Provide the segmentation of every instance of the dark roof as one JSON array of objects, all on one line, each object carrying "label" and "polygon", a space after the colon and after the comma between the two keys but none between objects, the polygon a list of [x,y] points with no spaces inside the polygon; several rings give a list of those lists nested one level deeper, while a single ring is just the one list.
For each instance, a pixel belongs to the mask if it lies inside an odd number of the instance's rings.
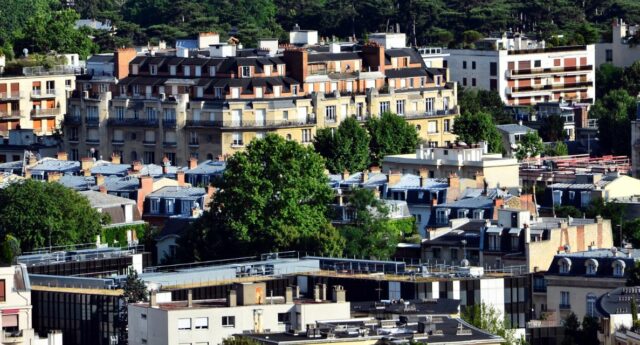
[{"label": "dark roof", "polygon": [[193,223],[195,219],[192,218],[175,217],[169,218],[165,221],[164,226],[159,233],[156,238],[158,240],[170,236],[179,236],[184,233],[191,223]]},{"label": "dark roof", "polygon": [[[609,249],[596,249],[596,250],[571,253],[556,254],[547,271],[546,275],[571,276],[584,276],[605,277],[614,278],[614,262],[622,262],[626,268],[632,267],[636,259],[640,259],[640,250],[631,250],[631,258],[624,253],[618,253],[614,256],[613,252]],[[586,262],[593,259],[597,266],[597,270],[595,275],[587,275]],[[568,273],[560,273],[560,261],[567,258],[570,263],[570,268]],[[629,269],[624,269],[625,277]],[[618,278],[625,279],[623,276]]]},{"label": "dark roof", "polygon": [[640,287],[619,287],[599,297],[596,305],[598,314],[607,317],[613,314],[630,314],[631,299],[640,300]]},{"label": "dark roof", "polygon": [[402,69],[397,69],[385,70],[385,73],[388,78],[398,78],[417,77],[421,77],[428,76],[427,71],[421,68],[400,68]]},{"label": "dark roof", "polygon": [[87,61],[87,63],[110,63],[115,61],[114,55],[112,54],[108,54],[110,55],[94,55],[90,57]]},{"label": "dark roof", "polygon": [[308,63],[319,62],[331,61],[346,60],[358,60],[362,59],[359,53],[355,52],[343,52],[339,53],[314,53],[308,55]]},{"label": "dark roof", "polygon": [[[420,300],[407,301],[395,303],[384,303],[371,301],[363,302],[351,302],[351,312],[374,314],[372,316],[382,313],[386,314],[405,315],[446,315],[457,314],[460,303],[460,300],[444,298],[426,301]],[[404,303],[409,303],[408,306]]]}]

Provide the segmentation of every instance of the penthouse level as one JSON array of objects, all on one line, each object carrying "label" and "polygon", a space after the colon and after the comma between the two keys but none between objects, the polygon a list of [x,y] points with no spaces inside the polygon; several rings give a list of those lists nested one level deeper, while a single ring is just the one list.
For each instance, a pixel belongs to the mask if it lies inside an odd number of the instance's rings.
[{"label": "penthouse level", "polygon": [[418,51],[410,48],[387,49],[375,43],[360,45],[352,45],[308,46],[304,48],[289,47],[280,54],[269,56],[247,56],[229,55],[212,46],[207,57],[186,58],[171,56],[136,56],[135,51],[119,50],[114,56],[116,68],[115,77],[89,76],[79,78],[77,92],[71,97],[68,116],[65,120],[66,132],[66,149],[73,160],[93,148],[93,154],[107,156],[117,153],[124,162],[144,158],[145,163],[157,162],[167,155],[174,165],[185,164],[192,155],[201,161],[241,150],[253,139],[262,137],[269,131],[304,144],[310,144],[318,128],[336,127],[350,115],[362,121],[386,112],[398,113],[417,128],[421,138],[432,145],[442,145],[456,140],[451,132],[454,116],[458,113],[456,84],[449,82],[447,69],[426,67]]}]

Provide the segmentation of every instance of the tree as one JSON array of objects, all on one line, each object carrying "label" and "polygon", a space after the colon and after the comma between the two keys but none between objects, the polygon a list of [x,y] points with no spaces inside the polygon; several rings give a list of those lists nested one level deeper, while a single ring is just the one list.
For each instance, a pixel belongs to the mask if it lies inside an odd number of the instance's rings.
[{"label": "tree", "polygon": [[545,116],[541,122],[541,126],[539,130],[539,134],[543,141],[548,142],[552,142],[561,141],[565,139],[566,135],[564,129],[564,119],[559,115],[553,115]]},{"label": "tree", "polygon": [[621,155],[630,155],[631,146],[631,136],[630,131],[631,121],[634,117],[636,108],[636,103],[635,98],[630,95],[625,90],[619,89],[610,91],[601,99],[597,100],[590,112],[592,117],[598,119],[598,137],[602,148],[610,153]]},{"label": "tree", "polygon": [[20,247],[20,242],[13,236],[8,233],[5,237],[4,241],[2,241],[0,255],[0,263],[2,264],[9,265],[14,264],[16,257],[20,255],[21,252]]},{"label": "tree", "polygon": [[318,130],[314,141],[314,146],[317,152],[325,158],[326,166],[329,171],[333,173],[340,173],[346,170],[350,172],[362,171],[368,167],[370,158],[369,149],[370,139],[366,130],[352,117],[347,117],[336,130],[330,128],[326,128]]},{"label": "tree", "polygon": [[416,128],[397,115],[386,112],[381,115],[380,118],[373,117],[368,120],[365,125],[370,135],[370,142],[371,162],[380,165],[384,157],[391,154],[402,154],[414,152],[418,144],[418,134]]},{"label": "tree", "polygon": [[627,276],[626,286],[640,286],[640,262],[636,261],[632,267],[629,267],[628,271]]},{"label": "tree", "polygon": [[575,207],[570,205],[565,205],[563,206],[555,206],[555,214],[557,217],[564,218],[570,217],[577,218],[581,218],[583,215],[582,211],[581,211]]},{"label": "tree", "polygon": [[454,120],[453,133],[458,136],[458,140],[467,144],[476,144],[482,141],[487,141],[489,152],[502,152],[503,148],[502,143],[502,137],[496,127],[490,115],[484,112],[474,113],[465,112]]},{"label": "tree", "polygon": [[566,144],[564,142],[560,141],[556,141],[555,143],[548,144],[545,149],[544,154],[546,156],[564,156],[568,155],[568,148]]},{"label": "tree", "polygon": [[484,90],[472,88],[473,89],[463,89],[458,90],[458,105],[465,111],[473,114],[483,112],[491,114],[495,124],[506,124],[514,122],[513,116],[507,112],[504,104],[498,92],[494,91]]},{"label": "tree", "polygon": [[568,345],[577,344],[575,339],[579,338],[578,337],[578,332],[580,327],[580,323],[575,313],[571,312],[563,321],[564,328],[565,334],[564,338],[562,342],[563,345]]},{"label": "tree", "polygon": [[464,309],[461,316],[463,320],[476,327],[501,337],[506,341],[501,344],[510,345],[521,344],[523,339],[516,339],[515,330],[511,328],[508,322],[498,309],[496,309],[492,306],[482,303],[468,306]]},{"label": "tree", "polygon": [[337,230],[329,224],[329,206],[334,196],[333,191],[328,185],[324,170],[324,160],[310,147],[306,147],[275,134],[269,134],[263,139],[252,141],[243,152],[238,152],[228,159],[220,189],[213,198],[210,209],[195,223],[180,240],[180,256],[184,259],[197,260],[254,255],[267,252],[291,249],[329,254],[340,254],[342,240]]},{"label": "tree", "polygon": [[0,236],[5,237],[9,234],[20,240],[21,251],[31,251],[37,248],[48,246],[70,245],[94,242],[102,227],[103,216],[92,208],[87,199],[76,192],[57,183],[43,182],[29,179],[21,182],[12,184],[6,188],[0,190]]},{"label": "tree", "polygon": [[637,95],[640,91],[640,59],[639,61],[635,61],[632,65],[624,69],[623,77],[622,82],[623,80],[624,89],[631,95]]},{"label": "tree", "polygon": [[261,343],[253,339],[241,336],[234,336],[227,338],[223,339],[222,345],[260,345]]},{"label": "tree", "polygon": [[[596,198],[591,200],[585,212],[586,217],[590,218],[594,218],[601,215],[605,219],[610,219],[613,235],[614,243],[620,243],[618,227],[625,217],[627,207],[625,204],[612,201],[605,203],[602,198]],[[627,229],[624,225],[622,228],[624,238],[628,238]]]},{"label": "tree", "polygon": [[632,319],[632,325],[631,330],[635,332],[637,332],[640,328],[640,322],[638,319],[638,312],[637,303],[634,296],[631,300],[630,303],[630,312]]},{"label": "tree", "polygon": [[537,133],[533,131],[529,131],[523,136],[518,144],[518,148],[516,152],[516,156],[518,160],[521,160],[532,157],[536,157],[540,155],[544,152],[544,145],[541,138],[539,137]]},{"label": "tree", "polygon": [[116,327],[118,331],[120,341],[119,344],[127,344],[128,342],[127,328],[128,324],[128,305],[131,303],[148,302],[149,293],[144,281],[140,279],[136,271],[132,269],[130,269],[122,286],[123,292],[122,296],[120,297],[122,302],[117,319],[115,321]]},{"label": "tree", "polygon": [[597,317],[585,315],[583,318],[581,335],[578,339],[582,339],[581,344],[588,345],[599,345],[600,343],[598,337],[599,321]]},{"label": "tree", "polygon": [[465,46],[466,47],[474,47],[474,43],[482,39],[483,35],[479,32],[474,30],[468,30],[463,32],[463,38]]},{"label": "tree", "polygon": [[356,256],[381,259],[385,259],[390,257],[395,252],[397,244],[402,240],[405,235],[410,235],[415,232],[415,227],[413,221],[405,222],[398,220],[393,220],[389,219],[389,210],[381,200],[375,197],[371,190],[359,188],[353,191],[349,198],[348,207],[353,208],[355,216],[352,223],[339,228],[346,241],[345,254],[348,256]]},{"label": "tree", "polygon": [[599,99],[605,96],[610,90],[614,90],[619,89],[623,87],[623,81],[624,69],[613,65],[609,63],[605,63],[600,66],[596,71],[596,99]]}]

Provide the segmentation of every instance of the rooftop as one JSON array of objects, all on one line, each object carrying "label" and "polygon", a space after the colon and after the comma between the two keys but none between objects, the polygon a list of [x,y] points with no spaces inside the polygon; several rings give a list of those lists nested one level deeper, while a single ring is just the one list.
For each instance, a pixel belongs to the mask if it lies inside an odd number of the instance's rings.
[{"label": "rooftop", "polygon": [[88,190],[79,192],[88,199],[92,207],[97,208],[105,208],[116,207],[124,205],[136,205],[136,202],[130,199],[116,196],[105,193]]},{"label": "rooftop", "polygon": [[178,186],[168,186],[159,189],[153,192],[148,195],[149,198],[165,198],[172,197],[184,199],[198,199],[202,197],[207,193],[205,188],[196,187]]},{"label": "rooftop", "polygon": [[498,130],[511,134],[518,134],[523,133],[534,132],[535,130],[526,126],[518,124],[505,124],[501,125],[497,125]]}]

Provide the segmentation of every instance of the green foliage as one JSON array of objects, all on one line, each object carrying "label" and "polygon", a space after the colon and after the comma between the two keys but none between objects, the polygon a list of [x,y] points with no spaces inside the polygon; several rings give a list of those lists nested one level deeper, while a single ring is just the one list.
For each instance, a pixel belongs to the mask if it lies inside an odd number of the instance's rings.
[{"label": "green foliage", "polygon": [[560,141],[555,141],[557,142],[549,144],[545,148],[544,155],[547,156],[564,156],[568,155],[568,148],[566,144],[564,142]]},{"label": "green foliage", "polygon": [[516,156],[518,160],[522,160],[527,158],[534,157],[541,155],[544,151],[544,145],[541,139],[536,132],[530,131],[523,136],[518,144],[518,148],[516,152]]},{"label": "green foliage", "polygon": [[582,339],[581,344],[588,345],[599,345],[598,337],[599,321],[597,317],[593,316],[588,316],[584,315],[582,322],[582,328],[581,335],[579,339]]},{"label": "green foliage", "polygon": [[[586,217],[590,218],[594,218],[599,215],[606,219],[610,219],[613,235],[614,243],[620,243],[618,227],[624,218],[626,213],[626,205],[624,204],[611,201],[606,203],[602,198],[596,198],[591,201],[585,212]],[[624,233],[626,229],[623,225],[623,237]]]},{"label": "green foliage", "polygon": [[628,268],[626,286],[640,286],[640,262],[636,261],[633,266]]},{"label": "green foliage", "polygon": [[605,96],[607,92],[611,90],[615,90],[623,88],[623,81],[624,69],[613,65],[609,63],[605,63],[600,66],[596,71],[596,99],[599,99]]},{"label": "green foliage", "polygon": [[369,133],[370,137],[370,144],[371,162],[379,166],[386,155],[410,153],[416,150],[418,143],[418,134],[416,128],[397,115],[388,112],[382,114],[379,118],[373,117],[366,121],[365,126]]},{"label": "green foliage", "polygon": [[636,108],[636,102],[634,97],[622,89],[609,91],[603,98],[597,100],[590,112],[591,117],[598,119],[598,124],[599,130],[598,134],[600,145],[604,150],[617,155],[629,155],[631,149],[630,145],[631,137],[630,131],[631,121],[634,117]]},{"label": "green foliage", "polygon": [[412,235],[415,231],[415,224],[413,219],[403,220],[395,220],[389,219],[389,210],[380,199],[376,198],[371,190],[359,188],[353,191],[349,198],[349,202],[348,206],[353,208],[355,212],[353,222],[340,228],[340,230],[346,240],[345,255],[369,258],[384,259],[389,258],[395,251],[398,243],[402,240],[405,235]]},{"label": "green foliage", "polygon": [[261,343],[253,339],[245,337],[244,337],[240,335],[239,336],[235,336],[223,339],[222,345],[260,345]]},{"label": "green foliage", "polygon": [[140,224],[112,227],[103,228],[101,232],[101,242],[106,243],[110,246],[118,245],[121,246],[126,245],[127,241],[127,231],[130,230],[136,234],[136,236],[139,240],[147,238],[150,229],[148,223]]},{"label": "green foliage", "polygon": [[0,261],[1,264],[10,265],[14,263],[16,257],[20,255],[21,252],[19,240],[15,237],[9,234],[7,234],[1,244]]},{"label": "green foliage", "polygon": [[128,303],[148,302],[149,293],[144,281],[141,280],[135,270],[130,269],[122,286],[123,292],[119,312],[114,321],[114,325],[121,339],[127,339],[128,311]]},{"label": "green foliage", "polygon": [[523,339],[516,339],[515,330],[510,328],[509,324],[500,311],[489,305],[482,303],[468,306],[464,309],[461,316],[463,320],[476,327],[501,337],[506,341],[502,344],[509,345],[522,344]]},{"label": "green foliage", "polygon": [[458,140],[467,144],[475,144],[483,141],[487,142],[488,146],[489,152],[495,152],[499,153],[503,151],[502,141],[502,137],[492,119],[491,115],[484,112],[472,113],[466,111],[455,119],[453,129],[453,133],[458,136]]},{"label": "green foliage", "polygon": [[576,207],[569,205],[565,205],[563,206],[555,206],[555,213],[557,217],[564,218],[571,217],[576,218],[580,218],[583,216],[583,212],[576,208]]},{"label": "green foliage", "polygon": [[473,48],[474,46],[473,44],[478,41],[485,37],[479,32],[474,30],[468,30],[463,32],[463,41],[465,45],[465,46]]},{"label": "green foliage", "polygon": [[539,130],[539,134],[543,141],[548,142],[555,142],[564,140],[566,136],[564,129],[564,118],[559,115],[554,114],[543,118],[541,121],[541,126]]},{"label": "green foliage", "polygon": [[328,223],[329,206],[334,196],[324,173],[324,159],[310,148],[269,133],[264,139],[252,141],[243,152],[237,153],[228,159],[221,188],[212,201],[211,207],[187,232],[180,240],[180,257],[184,259],[206,259],[258,254],[272,251],[295,250],[326,253],[339,251],[341,238],[337,231]]},{"label": "green foliage", "polygon": [[458,104],[464,111],[472,114],[481,113],[481,112],[490,114],[496,124],[504,124],[513,123],[513,117],[505,110],[505,106],[498,92],[471,88],[473,89],[460,89],[458,93]]},{"label": "green foliage", "polygon": [[57,183],[47,183],[34,180],[26,180],[19,183],[15,183],[4,189],[0,190],[0,236],[12,235],[19,239],[22,251],[28,251],[49,245],[49,239],[53,246],[94,242],[102,227],[102,215],[92,208],[86,198],[76,192]]},{"label": "green foliage", "polygon": [[333,173],[340,173],[346,170],[350,172],[362,171],[368,167],[370,160],[369,149],[370,139],[366,130],[352,117],[347,117],[340,125],[337,129],[326,128],[318,130],[314,142],[314,146],[317,152],[325,158],[326,166],[329,171]]}]

